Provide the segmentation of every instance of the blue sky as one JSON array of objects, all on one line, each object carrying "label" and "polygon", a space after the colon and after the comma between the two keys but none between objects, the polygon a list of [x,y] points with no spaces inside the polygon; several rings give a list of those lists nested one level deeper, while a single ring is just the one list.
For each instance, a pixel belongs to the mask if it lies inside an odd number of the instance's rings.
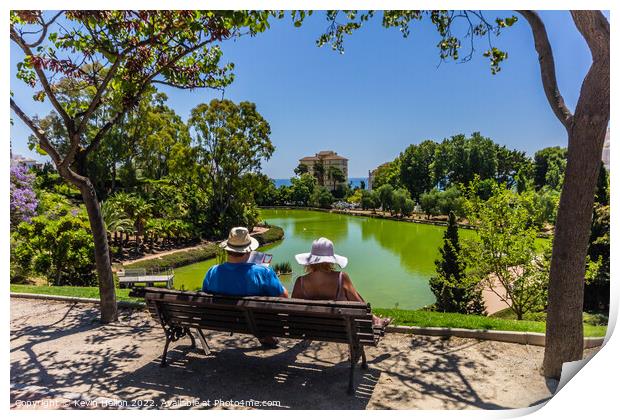
[{"label": "blue sky", "polygon": [[[372,21],[345,41],[345,54],[338,54],[326,46],[319,49],[314,42],[327,26],[323,13],[317,12],[307,20],[301,28],[294,28],[290,20],[274,21],[270,30],[253,38],[247,37],[223,43],[224,60],[235,62],[236,81],[225,90],[225,97],[235,101],[249,100],[256,103],[259,111],[270,123],[276,152],[263,166],[264,172],[274,178],[289,178],[299,158],[328,148],[349,158],[349,177],[366,176],[369,170],[395,157],[410,144],[428,139],[441,140],[454,134],[478,131],[499,143],[532,154],[543,147],[567,144],[566,132],[551,111],[543,92],[537,59],[529,25],[522,19],[494,40],[495,46],[508,51],[509,57],[499,74],[491,75],[488,60],[481,55],[488,45],[479,40],[473,60],[466,63],[445,62],[438,67],[437,34],[427,22],[413,24],[409,39],[403,39],[397,29],[382,29],[379,18]],[[574,110],[581,83],[591,61],[587,46],[573,24],[568,12],[543,11],[542,15],[554,50],[559,87],[568,105]],[[217,92],[205,90],[189,91],[166,88],[170,104],[185,120],[195,105],[222,96]],[[46,115],[49,105],[32,102],[30,88],[15,79],[15,64],[20,56],[15,46],[11,44],[11,86],[16,100],[29,115]],[[26,156],[37,156],[27,148],[28,129],[13,115],[14,124],[11,130],[13,151]],[[509,16],[510,12],[485,12],[486,17]]]}]

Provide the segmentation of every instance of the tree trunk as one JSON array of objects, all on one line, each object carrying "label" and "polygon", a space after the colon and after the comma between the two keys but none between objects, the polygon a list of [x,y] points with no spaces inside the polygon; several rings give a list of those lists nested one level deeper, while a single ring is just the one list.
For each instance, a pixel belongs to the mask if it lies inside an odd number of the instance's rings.
[{"label": "tree trunk", "polygon": [[107,237],[107,233],[105,229],[100,208],[94,187],[88,179],[85,183],[79,185],[83,200],[89,217],[90,225],[94,240],[96,269],[98,275],[99,283],[101,318],[101,322],[106,323],[117,321],[117,305]]},{"label": "tree trunk", "polygon": [[574,116],[568,125],[568,151],[567,164],[557,217],[551,263],[546,332],[546,345],[544,359],[544,373],[546,377],[560,378],[563,362],[579,360],[583,357],[583,322],[582,318],[586,253],[590,234],[594,197],[601,159],[604,140],[610,116],[609,24],[601,12],[585,11],[572,11],[573,20],[587,42],[592,53],[593,63],[583,83]]}]

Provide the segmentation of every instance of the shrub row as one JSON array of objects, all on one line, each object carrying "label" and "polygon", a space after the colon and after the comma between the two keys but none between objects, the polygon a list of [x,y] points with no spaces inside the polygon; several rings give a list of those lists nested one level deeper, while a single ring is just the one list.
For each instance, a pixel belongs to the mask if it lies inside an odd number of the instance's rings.
[{"label": "shrub row", "polygon": [[[144,268],[148,270],[160,267],[166,267],[175,268],[214,258],[218,255],[219,248],[218,244],[211,244],[186,250],[182,250],[155,258],[125,264],[125,268]],[[275,226],[271,226],[268,230],[260,234],[254,236],[258,241],[261,246],[270,243],[280,240],[284,237],[284,232],[282,228]]]},{"label": "shrub row", "polygon": [[148,270],[160,267],[167,267],[174,268],[195,263],[216,257],[219,248],[217,244],[210,244],[207,245],[187,250],[183,250],[151,259],[139,261],[132,263],[125,264],[125,268],[144,268]]}]

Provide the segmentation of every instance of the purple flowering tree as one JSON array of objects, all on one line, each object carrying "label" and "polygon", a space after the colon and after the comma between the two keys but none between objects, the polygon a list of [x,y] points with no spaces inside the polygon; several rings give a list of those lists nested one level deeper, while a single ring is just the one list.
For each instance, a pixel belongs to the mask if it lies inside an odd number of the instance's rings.
[{"label": "purple flowering tree", "polygon": [[29,222],[31,218],[36,215],[36,210],[38,202],[34,191],[32,187],[34,180],[34,175],[28,172],[27,166],[22,165],[17,165],[10,168],[10,214],[11,230],[23,221]]}]

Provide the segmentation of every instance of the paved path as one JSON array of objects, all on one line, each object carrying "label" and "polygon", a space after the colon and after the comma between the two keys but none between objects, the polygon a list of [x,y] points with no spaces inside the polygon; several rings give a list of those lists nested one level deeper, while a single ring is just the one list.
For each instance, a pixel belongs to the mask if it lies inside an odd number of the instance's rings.
[{"label": "paved path", "polygon": [[355,397],[346,395],[348,369],[347,346],[315,342],[304,348],[299,341],[283,340],[280,350],[261,350],[252,336],[215,333],[208,335],[212,351],[209,357],[197,351],[189,351],[189,339],[183,339],[174,345],[168,356],[170,365],[163,369],[158,366],[163,343],[163,331],[145,312],[123,310],[118,324],[99,325],[97,306],[15,298],[11,302],[11,405],[15,408],[46,408],[67,405],[71,407],[120,404],[131,406],[166,406],[175,408],[192,403],[227,409],[227,401],[275,401],[280,407],[299,409],[376,409],[385,408],[464,409],[498,409],[530,406],[550,398],[557,383],[547,383],[539,373],[543,352],[540,347],[458,338],[447,339],[389,333],[379,347],[367,349],[370,368],[357,376]]}]

